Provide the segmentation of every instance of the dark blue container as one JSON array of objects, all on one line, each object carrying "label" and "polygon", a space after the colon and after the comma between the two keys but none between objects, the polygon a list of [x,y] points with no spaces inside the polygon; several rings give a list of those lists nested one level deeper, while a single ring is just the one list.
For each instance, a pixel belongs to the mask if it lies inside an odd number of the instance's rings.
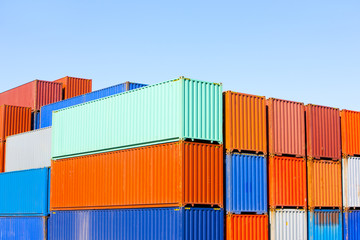
[{"label": "dark blue container", "polygon": [[0,217],[0,240],[43,240],[47,239],[47,217]]},{"label": "dark blue container", "polygon": [[350,210],[343,213],[344,229],[344,239],[349,240],[360,240],[360,210]]},{"label": "dark blue container", "polygon": [[308,228],[309,240],[341,240],[343,236],[342,235],[342,214],[340,210],[322,210],[316,209],[308,212]]},{"label": "dark blue container", "polygon": [[196,240],[224,240],[224,211],[210,208],[147,208],[145,209],[125,209],[103,210],[89,210],[61,211],[51,212],[51,216],[49,222],[49,239],[53,240],[74,239],[85,239],[89,240],[102,239],[130,240]]},{"label": "dark blue container", "polygon": [[268,200],[267,187],[267,162],[265,157],[255,155],[234,153],[226,155],[226,208],[227,213],[239,214],[244,213],[253,213],[262,214],[267,213],[268,205],[267,198]]},{"label": "dark blue container", "polygon": [[32,112],[31,127],[32,130],[36,130],[40,128],[40,111],[34,111],[36,112]]},{"label": "dark blue container", "polygon": [[49,214],[49,199],[50,177],[50,172],[49,168],[42,168],[40,169],[36,169],[10,172],[0,173],[0,216],[44,216]]}]

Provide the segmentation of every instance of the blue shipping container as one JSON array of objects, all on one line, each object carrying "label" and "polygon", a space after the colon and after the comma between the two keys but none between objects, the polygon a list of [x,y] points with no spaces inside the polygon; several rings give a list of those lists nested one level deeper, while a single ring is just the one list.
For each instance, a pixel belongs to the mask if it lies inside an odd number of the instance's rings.
[{"label": "blue shipping container", "polygon": [[47,239],[47,217],[0,217],[0,240],[43,240]]},{"label": "blue shipping container", "polygon": [[343,213],[344,225],[344,239],[349,240],[360,240],[360,210],[350,210],[348,211]]},{"label": "blue shipping container", "polygon": [[317,209],[308,212],[308,226],[309,230],[308,232],[309,236],[309,240],[342,240],[342,215],[340,210],[321,210]]},{"label": "blue shipping container", "polygon": [[203,208],[144,208],[142,209],[125,209],[103,210],[91,210],[61,211],[51,212],[51,216],[49,222],[49,239],[56,240],[70,239],[85,240],[106,239],[129,240],[192,240],[224,240],[224,211],[219,209]]},{"label": "blue shipping container", "polygon": [[32,112],[31,126],[31,130],[36,130],[40,128],[40,111],[34,111],[36,112]]},{"label": "blue shipping container", "polygon": [[268,188],[267,183],[267,162],[265,157],[247,154],[242,154],[234,153],[226,155],[226,179],[225,177],[226,185],[226,209],[227,213],[239,214],[253,212],[251,213],[263,214],[267,213],[268,204],[267,200],[268,196],[267,191]]},{"label": "blue shipping container", "polygon": [[37,169],[10,172],[0,173],[0,216],[44,216],[49,214],[49,203],[50,173],[49,168],[43,168]]}]

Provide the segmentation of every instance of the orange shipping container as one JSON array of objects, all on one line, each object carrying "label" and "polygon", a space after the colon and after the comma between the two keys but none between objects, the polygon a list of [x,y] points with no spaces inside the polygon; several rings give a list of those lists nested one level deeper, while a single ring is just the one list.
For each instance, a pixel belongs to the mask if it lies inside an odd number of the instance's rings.
[{"label": "orange shipping container", "polygon": [[268,215],[246,215],[240,214],[242,215],[226,215],[226,239],[229,240],[268,240]]},{"label": "orange shipping container", "polygon": [[311,160],[307,161],[308,169],[308,190],[309,206],[311,209],[316,208],[326,207],[341,208],[342,204],[342,189],[341,166],[341,162],[337,161]]},{"label": "orange shipping container", "polygon": [[5,142],[0,140],[0,173],[3,172],[4,172],[5,168],[5,151],[6,147]]},{"label": "orange shipping container", "polygon": [[342,147],[342,151],[344,155],[349,155],[351,156],[360,155],[360,112],[346,110],[342,110],[340,114],[341,115]]},{"label": "orange shipping container", "polygon": [[241,152],[250,152],[266,154],[267,150],[266,119],[266,101],[265,97],[227,91],[224,94],[224,98],[225,138],[225,149],[230,152],[235,150]]},{"label": "orange shipping container", "polygon": [[8,136],[24,132],[32,130],[31,129],[31,108],[29,107],[22,107],[6,105],[2,105],[1,107],[0,105],[0,141],[5,141]]},{"label": "orange shipping container", "polygon": [[304,158],[284,157],[275,156],[269,158],[269,204],[271,208],[282,207],[301,207],[306,208],[307,204],[307,200],[306,169],[306,161]]},{"label": "orange shipping container", "polygon": [[63,89],[63,99],[66,99],[81,95],[88,93],[92,91],[92,80],[90,79],[77,78],[73,77],[72,77],[67,76],[54,81],[54,82],[61,83],[62,83]]},{"label": "orange shipping container", "polygon": [[180,206],[193,205],[207,205],[223,207],[223,149],[222,145],[187,142],[177,142],[90,155],[53,161],[51,165],[51,189],[50,206],[51,210],[91,209],[112,208]]}]

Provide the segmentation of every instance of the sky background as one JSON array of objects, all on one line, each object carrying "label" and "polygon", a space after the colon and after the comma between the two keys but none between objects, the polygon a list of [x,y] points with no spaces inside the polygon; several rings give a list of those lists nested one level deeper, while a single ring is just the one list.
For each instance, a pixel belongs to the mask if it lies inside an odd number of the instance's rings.
[{"label": "sky background", "polygon": [[307,0],[299,1],[255,1],[186,1],[111,1],[71,0],[21,1],[1,0],[0,5],[0,92],[35,79],[54,80],[68,75],[93,79],[93,90],[99,89],[127,81],[146,83],[151,84],[176,78],[180,76],[214,82],[222,82],[224,89],[259,95],[355,110],[360,110],[360,1]]}]

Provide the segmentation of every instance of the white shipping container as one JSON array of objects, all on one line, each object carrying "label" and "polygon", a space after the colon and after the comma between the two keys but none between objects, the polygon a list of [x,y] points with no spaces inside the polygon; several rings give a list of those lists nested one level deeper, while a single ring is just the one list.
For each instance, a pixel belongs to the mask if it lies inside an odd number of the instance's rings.
[{"label": "white shipping container", "polygon": [[270,234],[271,240],[288,240],[292,239],[301,240],[307,240],[307,211],[302,209],[301,210],[293,209],[277,209],[270,211]]},{"label": "white shipping container", "polygon": [[342,162],[343,166],[343,204],[345,208],[349,208],[360,207],[360,157],[345,157],[347,158],[343,158]]},{"label": "white shipping container", "polygon": [[51,127],[9,136],[6,140],[5,163],[5,172],[39,168],[50,167],[51,163],[51,134],[52,132]]}]

